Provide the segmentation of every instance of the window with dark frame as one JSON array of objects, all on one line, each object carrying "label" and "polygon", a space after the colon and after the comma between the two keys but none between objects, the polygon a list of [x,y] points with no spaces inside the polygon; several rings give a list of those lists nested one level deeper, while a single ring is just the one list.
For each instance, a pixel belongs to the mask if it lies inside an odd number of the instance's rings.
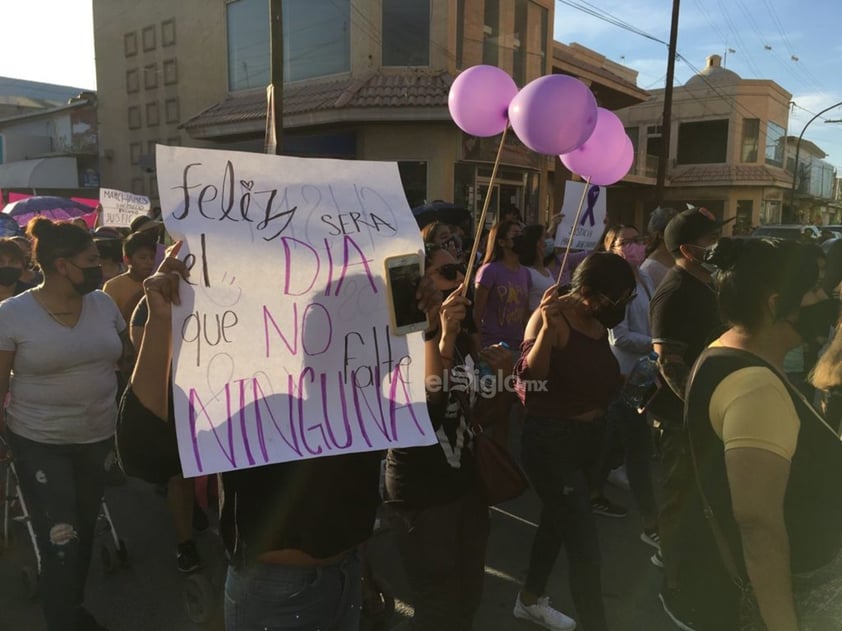
[{"label": "window with dark frame", "polygon": [[154,157],[156,153],[156,145],[159,144],[159,140],[156,137],[147,141],[147,150],[146,155]]},{"label": "window with dark frame", "polygon": [[137,165],[140,159],[142,148],[142,144],[138,142],[134,142],[130,144],[130,160],[132,165]]},{"label": "window with dark frame", "polygon": [[138,129],[142,126],[140,107],[138,106],[130,106],[128,109],[128,123],[129,129]]},{"label": "window with dark frame", "polygon": [[427,200],[427,162],[423,161],[398,161],[399,173],[406,197],[410,207],[414,207],[424,204]]},{"label": "window with dark frame", "polygon": [[430,0],[382,0],[382,66],[428,66],[430,62]]},{"label": "window with dark frame", "polygon": [[463,57],[464,53],[465,4],[465,0],[457,0],[457,14],[456,37],[456,65],[457,69],[462,69],[464,65]]},{"label": "window with dark frame", "polygon": [[177,59],[173,58],[172,59],[168,59],[163,62],[163,79],[164,85],[173,85],[178,82],[177,63]]},{"label": "window with dark frame", "polygon": [[175,20],[176,19],[172,18],[161,22],[161,41],[162,47],[168,47],[173,45],[176,43]]},{"label": "window with dark frame", "polygon": [[145,193],[144,182],[144,178],[141,177],[137,178],[132,178],[132,188],[131,192],[137,195],[144,195]]},{"label": "window with dark frame", "polygon": [[142,33],[142,41],[143,51],[147,52],[155,50],[156,46],[156,25],[144,27]]},{"label": "window with dark frame", "polygon": [[528,34],[528,14],[529,4],[528,0],[515,0],[514,5],[514,35],[512,39],[512,55],[513,71],[512,76],[515,82],[518,86],[522,86],[526,84],[527,68]]},{"label": "window with dark frame", "polygon": [[727,162],[727,152],[729,123],[728,119],[720,119],[716,120],[699,121],[680,123],[678,129],[678,145],[676,160],[678,164],[719,164]]},{"label": "window with dark frame", "polygon": [[157,64],[149,64],[144,67],[144,88],[148,90],[157,88],[158,84],[158,71]]},{"label": "window with dark frame", "polygon": [[178,98],[176,97],[165,100],[165,120],[167,124],[177,124],[179,121],[179,105]]},{"label": "window with dark frame", "polygon": [[126,89],[127,93],[134,93],[139,91],[139,83],[140,85],[139,76],[139,70],[135,68],[126,71]]},{"label": "window with dark frame", "polygon": [[152,127],[160,125],[159,109],[158,102],[150,102],[146,104],[146,127]]},{"label": "window with dark frame", "polygon": [[485,0],[483,30],[483,64],[498,66],[499,54],[500,14],[499,7],[499,0]]},{"label": "window with dark frame", "polygon": [[784,151],[786,131],[785,128],[771,121],[767,121],[765,149],[765,163],[774,166],[783,167],[784,163]]},{"label": "window with dark frame", "polygon": [[124,35],[124,57],[131,57],[137,55],[138,51],[137,32],[130,32],[125,34]]},{"label": "window with dark frame", "polygon": [[741,154],[741,161],[751,163],[757,162],[758,157],[759,139],[759,119],[753,118],[744,118],[743,121]]},{"label": "window with dark frame", "polygon": [[149,197],[153,198],[157,198],[159,195],[157,183],[157,178],[154,174],[149,177]]}]

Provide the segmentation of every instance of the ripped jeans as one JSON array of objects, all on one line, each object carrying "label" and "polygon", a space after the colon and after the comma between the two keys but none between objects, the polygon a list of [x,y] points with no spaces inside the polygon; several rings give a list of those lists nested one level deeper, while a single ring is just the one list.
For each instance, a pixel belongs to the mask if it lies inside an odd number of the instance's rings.
[{"label": "ripped jeans", "polygon": [[40,582],[42,589],[42,604],[48,631],[77,631],[77,619],[84,600],[84,592],[92,551],[96,523],[104,490],[107,466],[114,443],[113,438],[91,444],[49,444],[33,441],[10,433],[10,445],[14,456],[21,489],[34,526],[42,561]]}]

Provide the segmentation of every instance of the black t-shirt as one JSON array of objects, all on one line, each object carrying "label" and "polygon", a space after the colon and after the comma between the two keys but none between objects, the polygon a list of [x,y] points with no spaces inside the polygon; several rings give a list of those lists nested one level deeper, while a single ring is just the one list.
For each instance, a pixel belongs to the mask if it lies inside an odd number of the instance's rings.
[{"label": "black t-shirt", "polygon": [[[701,281],[677,265],[669,270],[650,302],[650,327],[654,343],[664,340],[685,344],[684,360],[689,369],[706,347],[724,331],[719,314],[716,295],[712,286]],[[660,420],[681,424],[683,417],[683,403],[665,384],[650,408],[654,415]]]},{"label": "black t-shirt", "polygon": [[[392,449],[388,451],[385,486],[387,502],[413,509],[421,509],[449,503],[467,494],[479,492],[474,455],[474,436],[470,428],[471,423],[464,410],[471,410],[474,398],[471,393],[453,388],[438,406],[428,403],[428,411],[439,443],[424,447]],[[460,335],[457,347],[463,357],[468,349],[468,333],[464,331]]]},{"label": "black t-shirt", "polygon": [[[252,562],[264,552],[283,549],[298,549],[316,558],[328,558],[360,544],[371,535],[379,499],[378,489],[380,452],[341,455],[270,465],[220,474],[223,500],[220,519],[222,536],[233,564],[237,566]],[[180,469],[172,421],[165,423],[142,405],[129,386],[122,401],[118,426],[118,445],[124,465],[134,471],[142,471],[158,480],[165,480]]]}]

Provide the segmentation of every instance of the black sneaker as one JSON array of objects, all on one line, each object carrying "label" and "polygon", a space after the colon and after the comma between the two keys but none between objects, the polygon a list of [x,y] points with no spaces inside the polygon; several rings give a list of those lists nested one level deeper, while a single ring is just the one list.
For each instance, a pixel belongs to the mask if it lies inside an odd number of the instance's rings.
[{"label": "black sneaker", "polygon": [[178,570],[183,573],[191,573],[201,569],[202,565],[200,557],[193,541],[192,540],[178,545],[178,551],[177,560]]},{"label": "black sneaker", "polygon": [[626,517],[628,513],[627,509],[613,503],[604,496],[601,496],[591,499],[592,511],[595,514],[607,517],[620,518]]},{"label": "black sneaker", "polygon": [[666,614],[676,627],[684,631],[696,631],[697,627],[694,621],[695,617],[692,606],[685,602],[679,589],[664,587],[658,597]]}]

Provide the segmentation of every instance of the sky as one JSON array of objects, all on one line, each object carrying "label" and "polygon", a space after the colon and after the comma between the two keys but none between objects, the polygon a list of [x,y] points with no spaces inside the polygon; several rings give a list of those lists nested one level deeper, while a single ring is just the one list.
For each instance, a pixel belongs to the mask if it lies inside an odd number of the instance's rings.
[{"label": "sky", "polygon": [[[838,0],[681,0],[678,43],[678,53],[697,69],[704,68],[707,55],[727,53],[726,66],[744,78],[772,79],[793,95],[789,134],[797,136],[810,118],[819,111],[842,100],[842,2]],[[96,87],[91,0],[0,0],[0,14],[6,27],[0,42],[0,75],[90,89]],[[611,17],[664,42],[668,41],[672,0],[556,0],[554,38],[565,43],[577,42],[639,72],[638,86],[651,89],[664,87],[667,55],[666,46],[587,14],[582,8]],[[823,119],[842,119],[842,105],[812,122],[804,136],[829,154],[828,160],[842,172],[842,124],[825,123]],[[697,71],[680,59],[676,65],[676,85],[682,84]]]}]

